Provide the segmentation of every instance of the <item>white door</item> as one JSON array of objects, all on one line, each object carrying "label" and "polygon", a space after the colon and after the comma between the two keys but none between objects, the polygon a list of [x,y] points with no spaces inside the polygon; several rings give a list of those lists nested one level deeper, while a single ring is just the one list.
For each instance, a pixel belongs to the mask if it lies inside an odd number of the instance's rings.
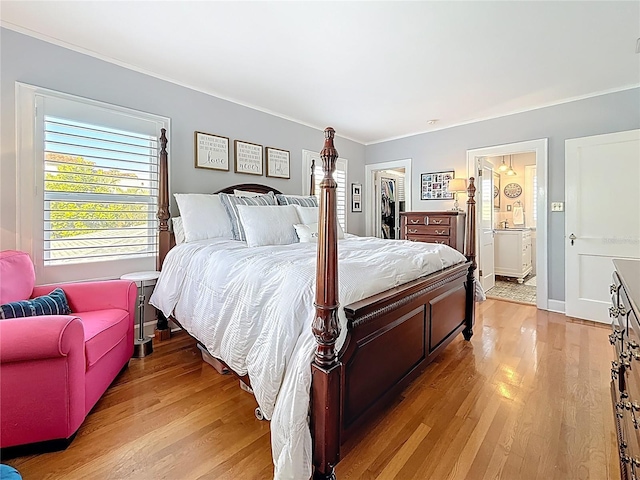
[{"label": "white door", "polygon": [[482,287],[486,291],[495,286],[494,255],[494,233],[493,210],[493,165],[486,158],[482,157],[478,159],[478,179],[477,186],[478,190],[477,194],[478,208],[478,223],[479,227],[478,231],[479,257],[479,277]]},{"label": "white door", "polygon": [[640,180],[640,129],[624,132],[567,140],[565,144],[565,188],[566,204],[565,223],[566,291],[565,312],[569,316],[609,323],[608,308],[610,304],[609,286],[613,269],[612,258],[640,258],[640,191],[638,187]]}]

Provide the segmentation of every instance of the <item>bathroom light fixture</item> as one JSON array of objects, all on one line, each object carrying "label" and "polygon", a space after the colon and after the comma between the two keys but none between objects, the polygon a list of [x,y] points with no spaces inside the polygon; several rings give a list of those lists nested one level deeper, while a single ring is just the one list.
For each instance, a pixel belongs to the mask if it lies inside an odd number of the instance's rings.
[{"label": "bathroom light fixture", "polygon": [[498,169],[500,172],[504,172],[508,170],[508,168],[505,162],[504,157],[503,155],[502,157],[502,162]]},{"label": "bathroom light fixture", "polygon": [[510,161],[508,170],[506,173],[506,175],[511,176],[515,176],[516,174],[517,173],[513,170],[512,163],[512,157],[510,154]]}]

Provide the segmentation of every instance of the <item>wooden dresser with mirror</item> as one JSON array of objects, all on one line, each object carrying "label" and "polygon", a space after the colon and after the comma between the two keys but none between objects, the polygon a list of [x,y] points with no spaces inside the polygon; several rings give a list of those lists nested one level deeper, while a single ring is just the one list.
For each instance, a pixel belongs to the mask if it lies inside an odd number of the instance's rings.
[{"label": "wooden dresser with mirror", "polygon": [[612,304],[609,310],[612,321],[613,333],[608,337],[614,349],[614,358],[611,371],[611,393],[618,441],[621,473],[622,480],[640,479],[640,260],[614,260],[613,280],[610,289]]},{"label": "wooden dresser with mirror", "polygon": [[464,254],[465,212],[452,210],[451,211],[413,212],[400,212],[400,238],[406,240],[433,243],[439,243],[448,245]]}]

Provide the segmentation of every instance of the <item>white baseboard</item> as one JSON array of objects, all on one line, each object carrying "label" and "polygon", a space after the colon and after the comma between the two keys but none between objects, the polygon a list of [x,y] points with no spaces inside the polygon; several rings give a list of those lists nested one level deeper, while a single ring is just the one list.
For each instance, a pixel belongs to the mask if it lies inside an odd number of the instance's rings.
[{"label": "white baseboard", "polygon": [[552,312],[560,313],[564,314],[565,312],[565,301],[562,301],[549,299],[548,302],[548,310]]}]

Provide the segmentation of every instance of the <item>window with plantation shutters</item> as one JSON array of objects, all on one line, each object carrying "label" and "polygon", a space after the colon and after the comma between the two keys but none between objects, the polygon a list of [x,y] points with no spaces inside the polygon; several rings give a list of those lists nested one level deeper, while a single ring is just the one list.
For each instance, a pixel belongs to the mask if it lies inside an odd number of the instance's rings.
[{"label": "window with plantation shutters", "polygon": [[[344,231],[347,231],[347,169],[348,161],[343,158],[338,158],[334,174],[334,178],[337,184],[336,196],[337,198],[337,213],[338,221],[341,225]],[[322,168],[322,161],[318,153],[305,150],[303,150],[303,175],[304,193],[308,193],[310,184],[309,181],[312,161],[315,161],[315,192],[318,199],[320,192],[320,183],[324,175]]]},{"label": "window with plantation shutters", "polygon": [[53,116],[44,116],[44,246],[44,265],[85,262],[139,256],[157,256],[157,221],[156,217],[158,188],[158,136],[115,129]]},{"label": "window with plantation shutters", "polygon": [[154,270],[158,249],[158,221],[156,217],[159,181],[158,153],[160,128],[167,128],[168,119],[148,114],[32,87],[35,120],[34,129],[33,176],[34,184],[33,213],[24,235],[29,244],[39,282],[51,282],[98,278],[113,278],[134,270]]}]

